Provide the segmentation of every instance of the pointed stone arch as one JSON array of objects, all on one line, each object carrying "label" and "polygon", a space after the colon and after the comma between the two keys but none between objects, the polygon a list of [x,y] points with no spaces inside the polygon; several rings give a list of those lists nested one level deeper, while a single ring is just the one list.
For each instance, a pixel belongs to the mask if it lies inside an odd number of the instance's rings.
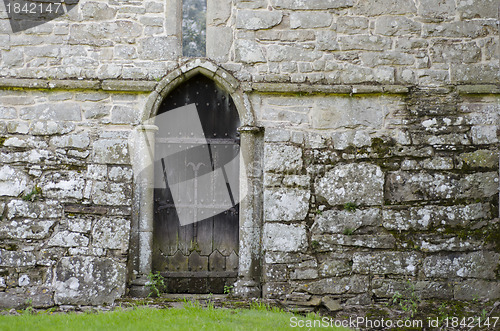
[{"label": "pointed stone arch", "polygon": [[[256,126],[256,120],[248,95],[242,90],[240,82],[228,72],[209,61],[200,59],[195,59],[188,62],[166,75],[158,84],[149,97],[141,115],[144,124],[137,127],[138,134],[132,139],[131,148],[132,161],[134,169],[143,169],[152,164],[153,155],[149,152],[154,144],[154,133],[158,128],[149,121],[157,114],[164,99],[180,85],[196,75],[204,75],[213,81],[229,93],[235,105],[239,115],[241,125],[239,129],[241,139],[240,152],[242,165],[240,172],[240,191],[243,187],[248,193],[240,203],[239,224],[240,237],[239,242],[240,250],[238,278],[235,288],[236,294],[248,297],[261,297],[261,246],[263,210],[262,203],[262,178],[263,130]],[[131,242],[129,256],[129,283],[132,296],[142,296],[147,295],[148,291],[146,284],[148,280],[147,276],[152,269],[153,221],[153,172],[151,167],[150,171],[134,171],[134,195],[132,213]]]}]

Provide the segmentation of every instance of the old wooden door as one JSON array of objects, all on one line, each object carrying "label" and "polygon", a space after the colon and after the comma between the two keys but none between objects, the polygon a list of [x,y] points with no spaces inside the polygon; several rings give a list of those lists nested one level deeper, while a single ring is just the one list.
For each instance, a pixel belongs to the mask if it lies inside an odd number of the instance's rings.
[{"label": "old wooden door", "polygon": [[156,135],[155,156],[155,177],[154,205],[155,211],[153,235],[153,272],[159,271],[167,280],[167,293],[224,293],[224,286],[230,286],[236,279],[238,270],[239,212],[238,188],[239,170],[239,136],[237,130],[239,123],[239,117],[235,106],[229,94],[220,88],[211,80],[199,74],[176,88],[163,102],[159,111],[159,116],[164,116],[163,121],[155,120],[160,129]]}]

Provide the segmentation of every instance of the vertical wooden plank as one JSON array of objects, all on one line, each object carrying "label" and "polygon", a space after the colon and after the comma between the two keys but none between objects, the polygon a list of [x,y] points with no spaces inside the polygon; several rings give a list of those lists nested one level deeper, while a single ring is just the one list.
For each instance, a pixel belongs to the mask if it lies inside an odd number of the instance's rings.
[{"label": "vertical wooden plank", "polygon": [[225,271],[226,269],[226,263],[225,258],[219,251],[215,250],[214,250],[212,254],[209,257],[209,270],[212,271]]},{"label": "vertical wooden plank", "polygon": [[239,229],[238,215],[239,203],[237,209],[233,211],[229,210],[222,213],[214,217],[214,248],[220,251],[224,256],[228,256],[234,251],[238,251]]},{"label": "vertical wooden plank", "polygon": [[197,223],[197,246],[199,250],[199,254],[203,256],[208,256],[212,253],[213,249],[212,241],[213,233],[213,218],[211,217]]},{"label": "vertical wooden plank", "polygon": [[201,256],[195,251],[190,254],[188,262],[188,267],[190,271],[195,272],[204,271],[208,271],[208,256]]},{"label": "vertical wooden plank", "polygon": [[167,260],[167,265],[168,271],[173,272],[189,271],[188,264],[188,257],[184,255],[181,251],[177,251],[173,256],[169,256]]}]

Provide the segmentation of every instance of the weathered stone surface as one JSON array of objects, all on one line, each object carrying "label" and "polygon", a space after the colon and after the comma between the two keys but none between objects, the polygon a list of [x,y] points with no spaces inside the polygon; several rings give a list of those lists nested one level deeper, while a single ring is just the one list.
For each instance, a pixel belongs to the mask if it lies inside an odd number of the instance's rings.
[{"label": "weathered stone surface", "polygon": [[207,1],[207,25],[214,25],[225,24],[230,17],[231,13],[231,0],[223,0],[219,1]]},{"label": "weathered stone surface", "polygon": [[133,175],[133,171],[131,168],[115,166],[116,167],[112,167],[109,169],[108,178],[113,181],[128,181],[132,180]]},{"label": "weathered stone surface", "polygon": [[473,63],[481,61],[481,50],[476,43],[453,43],[445,41],[440,43],[434,43],[432,47],[430,52],[431,58],[434,63]]},{"label": "weathered stone surface", "polygon": [[465,167],[470,168],[496,168],[498,165],[499,155],[498,151],[490,150],[478,150],[473,152],[460,154],[459,159]]},{"label": "weathered stone surface", "polygon": [[402,209],[383,209],[383,226],[390,230],[426,230],[433,227],[447,226],[454,227],[462,227],[467,228],[472,221],[491,218],[490,206],[486,204],[476,203],[477,204],[465,205],[443,206],[431,206],[413,207]]},{"label": "weathered stone surface", "polygon": [[482,251],[465,254],[461,254],[435,255],[425,258],[423,265],[423,271],[426,277],[439,277],[446,278],[450,277],[496,279],[496,271],[500,263],[500,254],[492,252],[480,252]]},{"label": "weathered stone surface", "polygon": [[369,35],[358,35],[354,36],[340,36],[338,39],[341,51],[361,50],[376,51],[385,50],[389,50],[391,47],[391,39],[386,37],[381,36]]},{"label": "weathered stone surface", "polygon": [[238,12],[236,20],[236,28],[240,29],[255,30],[264,29],[268,29],[279,24],[281,22],[283,15],[281,11],[260,11],[246,10],[242,10]]},{"label": "weathered stone surface", "polygon": [[355,1],[353,0],[318,0],[312,1],[290,0],[272,0],[271,3],[273,7],[283,9],[297,9],[301,10],[310,9],[334,9],[350,7],[354,5]]},{"label": "weathered stone surface", "polygon": [[417,9],[416,10],[415,2],[411,0],[374,0],[370,1],[366,1],[360,2],[357,6],[353,8],[353,12],[360,15],[365,15],[374,16],[388,14],[399,14],[416,13]]},{"label": "weathered stone surface", "polygon": [[56,103],[52,104],[41,104],[33,106],[24,107],[20,109],[19,115],[21,119],[29,120],[46,121],[77,121],[81,120],[81,115],[80,106],[76,103]]},{"label": "weathered stone surface", "polygon": [[373,282],[373,293],[380,298],[392,298],[397,291],[402,295],[407,295],[413,292],[416,295],[423,299],[435,298],[442,299],[453,299],[453,284],[445,282],[423,281],[418,281],[414,282],[382,279],[375,279]]},{"label": "weathered stone surface", "polygon": [[347,130],[349,131],[336,132],[332,133],[331,136],[335,149],[339,149],[341,150],[345,149],[350,146],[361,147],[370,146],[372,142],[368,132],[360,130]]},{"label": "weathered stone surface", "polygon": [[0,266],[5,267],[19,267],[34,266],[37,260],[35,254],[32,252],[26,251],[13,251],[5,250],[0,248]]},{"label": "weathered stone surface", "polygon": [[264,225],[263,244],[263,249],[271,251],[294,252],[303,250],[307,244],[306,230],[304,225],[290,225],[274,223],[267,223]]},{"label": "weathered stone surface", "polygon": [[0,119],[13,119],[17,118],[17,112],[15,108],[11,107],[0,106]]},{"label": "weathered stone surface", "polygon": [[73,134],[54,137],[50,140],[50,144],[55,147],[66,148],[77,148],[81,149],[85,148],[89,146],[90,140],[88,133],[84,132],[85,133]]},{"label": "weathered stone surface", "polygon": [[288,269],[286,265],[284,264],[272,264],[270,265],[266,265],[265,267],[264,276],[266,280],[266,281],[277,282],[283,281],[287,281],[288,277]]},{"label": "weathered stone surface", "polygon": [[[338,246],[348,246],[387,249],[395,248],[396,239],[391,235],[362,235],[340,234],[328,234],[326,235],[313,235],[310,240],[318,242],[319,247],[315,250],[320,251],[329,251],[334,250]],[[353,231],[346,227],[346,232]]]},{"label": "weathered stone surface", "polygon": [[264,157],[265,159],[264,167],[266,171],[287,172],[300,171],[303,165],[302,156],[302,150],[295,146],[280,144],[267,144],[265,147]]},{"label": "weathered stone surface", "polygon": [[14,137],[7,138],[3,144],[3,146],[7,147],[11,147],[30,148],[43,149],[48,147],[48,145],[45,141],[37,139],[33,137],[29,136],[28,137],[24,136],[17,136],[19,137],[14,136]]},{"label": "weathered stone surface", "polygon": [[290,16],[290,26],[292,29],[301,28],[305,29],[312,28],[316,28],[329,27],[332,22],[332,18],[333,18],[331,14],[327,12],[293,12]]},{"label": "weathered stone surface", "polygon": [[347,275],[347,274],[351,273],[352,269],[348,259],[340,259],[328,258],[319,265],[319,275],[322,277],[327,277]]},{"label": "weathered stone surface", "polygon": [[340,301],[338,300],[333,299],[332,297],[327,296],[322,298],[322,304],[330,311],[337,311],[342,310],[342,308],[340,304]]},{"label": "weathered stone surface", "polygon": [[311,255],[306,254],[298,252],[294,252],[272,251],[266,251],[264,255],[265,261],[268,264],[275,264],[280,263],[295,264],[302,263],[300,262],[311,260],[315,260],[315,258]]},{"label": "weathered stone surface", "polygon": [[316,104],[311,113],[313,128],[322,129],[357,128],[363,127],[372,128],[381,128],[384,122],[384,118],[392,111],[396,111],[402,107],[399,98],[389,97],[372,97],[368,98],[350,97],[339,97],[318,99]]},{"label": "weathered stone surface", "polygon": [[384,174],[378,166],[366,163],[360,163],[358,164],[346,164],[337,166],[328,172],[323,176],[318,178],[315,183],[315,191],[317,195],[325,198],[330,205],[342,205],[348,203],[353,203],[365,205],[378,205],[382,203],[383,199]]},{"label": "weathered stone surface", "polygon": [[496,64],[458,64],[451,67],[451,79],[452,83],[473,84],[485,84],[497,82],[500,78],[500,66]]},{"label": "weathered stone surface", "polygon": [[2,167],[0,167],[0,196],[18,196],[27,189],[28,182],[28,178],[24,172],[15,168],[5,165]]},{"label": "weathered stone surface", "polygon": [[469,1],[457,1],[457,10],[460,15],[462,19],[485,18],[497,18],[498,4],[495,0],[471,0]]},{"label": "weathered stone surface", "polygon": [[374,32],[381,35],[392,36],[397,35],[420,34],[420,24],[408,18],[399,16],[383,16],[377,19]]},{"label": "weathered stone surface", "polygon": [[355,211],[339,210],[329,210],[321,212],[320,214],[315,216],[315,220],[313,225],[311,228],[312,233],[317,234],[330,233],[337,234],[341,234],[347,229],[348,229],[354,232],[361,227],[374,226],[380,225],[381,217],[381,213],[380,209],[356,209]]},{"label": "weathered stone surface", "polygon": [[355,276],[350,277],[328,278],[312,282],[305,287],[304,285],[304,290],[312,294],[339,294],[350,293],[348,294],[357,293],[363,293],[368,291],[369,282],[369,278],[366,276],[353,275]]},{"label": "weathered stone surface", "polygon": [[293,265],[294,269],[291,271],[290,275],[290,279],[295,280],[313,279],[317,279],[318,277],[317,262],[314,260],[309,260]]},{"label": "weathered stone surface", "polygon": [[454,235],[427,235],[423,234],[421,235],[416,235],[413,240],[415,246],[419,247],[420,250],[424,252],[435,252],[446,251],[455,252],[476,250],[484,248],[485,244],[482,240],[476,240],[469,238],[459,238]]},{"label": "weathered stone surface", "polygon": [[21,309],[25,308],[26,304],[26,298],[23,296],[15,293],[7,292],[2,292],[4,291],[0,292],[0,309],[12,309],[12,308],[16,309]]},{"label": "weathered stone surface", "polygon": [[100,205],[130,205],[132,193],[130,184],[124,183],[115,183],[99,182],[95,182],[93,185],[91,194],[93,203]]},{"label": "weathered stone surface", "polygon": [[39,187],[41,188],[43,196],[52,199],[83,199],[83,192],[85,185],[84,175],[76,171],[60,171],[58,172],[53,172],[43,175],[40,181]]},{"label": "weathered stone surface", "polygon": [[337,26],[336,31],[343,34],[363,34],[367,32],[368,27],[369,23],[369,19],[365,17],[347,16],[341,16],[337,18],[336,25]]},{"label": "weathered stone surface", "polygon": [[224,62],[228,61],[228,55],[230,54],[233,43],[233,29],[229,27],[223,26],[217,27],[213,27],[207,26],[207,35],[206,39],[207,49],[207,57],[215,60],[220,62]]},{"label": "weathered stone surface", "polygon": [[93,147],[93,159],[96,163],[109,164],[127,164],[130,162],[129,157],[128,145],[126,140],[116,139],[101,139],[94,142]]},{"label": "weathered stone surface", "polygon": [[235,44],[235,55],[236,61],[247,63],[251,64],[261,62],[265,62],[266,60],[263,53],[261,46],[256,42],[251,40],[237,39],[234,44]]},{"label": "weathered stone surface", "polygon": [[32,299],[31,304],[34,308],[49,308],[54,306],[53,293],[55,292],[49,287],[41,286],[43,287],[38,287],[31,289],[30,288],[29,295],[31,299]]},{"label": "weathered stone surface", "polygon": [[113,249],[120,249],[124,253],[127,251],[129,242],[130,221],[120,218],[100,218],[95,224],[92,230],[93,246],[97,247]]},{"label": "weathered stone surface", "polygon": [[271,45],[267,47],[267,60],[275,62],[290,61],[311,61],[318,60],[322,56],[321,52],[316,51],[313,49],[299,45]]},{"label": "weathered stone surface", "polygon": [[494,281],[474,280],[469,280],[456,283],[454,287],[454,300],[477,300],[477,298],[481,298],[483,300],[496,300],[500,299],[500,287],[498,286],[498,282]]},{"label": "weathered stone surface", "polygon": [[89,238],[81,234],[68,231],[60,231],[53,236],[48,242],[48,246],[69,247],[73,247],[88,246],[89,242]]},{"label": "weathered stone surface", "polygon": [[56,267],[54,285],[55,289],[54,300],[56,304],[91,305],[96,305],[106,303],[111,303],[125,293],[126,273],[126,269],[124,265],[107,258],[86,257],[63,257]]},{"label": "weathered stone surface", "polygon": [[473,143],[478,145],[485,144],[493,144],[498,142],[497,132],[497,128],[494,126],[473,126],[471,129],[471,135]]},{"label": "weathered stone surface", "polygon": [[90,20],[94,21],[107,20],[113,19],[116,15],[117,9],[109,7],[107,4],[99,2],[85,2],[81,8],[82,15],[84,20]]},{"label": "weathered stone surface", "polygon": [[90,232],[90,231],[92,227],[92,219],[83,219],[85,218],[79,219],[75,219],[71,218],[73,219],[68,219],[67,222],[68,229],[72,232],[86,233]]},{"label": "weathered stone surface", "polygon": [[426,172],[411,173],[398,171],[387,174],[386,179],[386,196],[388,200],[392,202],[413,201],[459,198],[472,197],[477,198],[494,196],[498,191],[498,174],[492,172],[478,173],[463,176],[459,176],[449,173],[439,173],[433,174]]},{"label": "weathered stone surface", "polygon": [[55,221],[34,220],[20,220],[18,221],[0,222],[0,238],[5,239],[44,239],[48,237],[50,233],[51,228],[55,223]]},{"label": "weathered stone surface", "polygon": [[112,109],[112,113],[111,122],[115,124],[129,124],[133,125],[139,123],[139,118],[140,112],[136,109],[132,107],[125,106],[119,105],[115,105]]},{"label": "weathered stone surface", "polygon": [[284,221],[303,220],[307,215],[309,208],[310,193],[308,190],[296,189],[280,189],[276,190],[266,190],[264,193],[265,220],[270,221]]},{"label": "weathered stone surface", "polygon": [[420,0],[420,6],[418,6],[418,13],[420,16],[434,18],[451,18],[455,16],[456,3],[455,0],[442,0],[438,2],[431,0]]},{"label": "weathered stone surface", "polygon": [[450,157],[436,157],[432,159],[427,159],[421,162],[421,164],[422,168],[426,169],[435,170],[450,170],[454,168],[454,163],[452,158]]},{"label": "weathered stone surface", "polygon": [[421,257],[419,254],[410,252],[374,252],[372,253],[355,253],[353,257],[353,271],[357,273],[366,274],[385,274],[408,275],[416,275],[418,270],[418,265],[421,261]]},{"label": "weathered stone surface", "polygon": [[45,136],[46,135],[65,134],[71,132],[75,129],[75,124],[66,122],[42,121],[37,120],[37,121],[31,123],[29,128],[29,132],[34,135],[41,135]]}]

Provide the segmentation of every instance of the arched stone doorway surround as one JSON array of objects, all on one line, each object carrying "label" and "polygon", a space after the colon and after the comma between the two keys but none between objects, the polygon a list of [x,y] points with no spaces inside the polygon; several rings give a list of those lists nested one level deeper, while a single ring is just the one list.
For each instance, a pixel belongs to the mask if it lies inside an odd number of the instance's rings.
[{"label": "arched stone doorway surround", "polygon": [[153,224],[153,190],[154,172],[151,165],[154,159],[154,135],[158,129],[150,119],[153,119],[166,96],[182,83],[187,81],[193,76],[201,74],[211,79],[229,93],[238,111],[241,125],[239,129],[241,140],[240,155],[240,192],[249,192],[240,203],[239,224],[239,259],[238,280],[235,287],[235,294],[247,297],[261,297],[260,279],[261,275],[261,249],[263,216],[262,189],[262,179],[263,129],[256,126],[256,118],[249,99],[242,89],[240,82],[228,72],[209,61],[200,59],[193,59],[166,75],[157,85],[155,89],[149,96],[141,114],[143,123],[134,130],[129,141],[134,172],[134,192],[132,214],[131,239],[129,255],[129,280],[130,294],[134,296],[145,296],[149,290],[146,286],[152,267]]}]

